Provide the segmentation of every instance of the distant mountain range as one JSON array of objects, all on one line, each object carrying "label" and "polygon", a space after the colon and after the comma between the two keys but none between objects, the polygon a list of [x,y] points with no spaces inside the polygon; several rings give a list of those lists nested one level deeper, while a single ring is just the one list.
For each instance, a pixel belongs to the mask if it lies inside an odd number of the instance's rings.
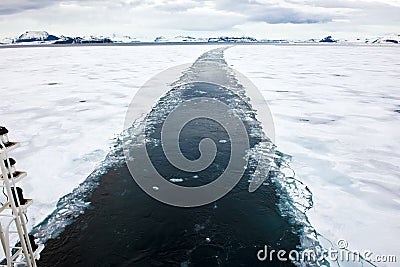
[{"label": "distant mountain range", "polygon": [[[330,36],[320,39],[298,40],[274,40],[266,39],[258,40],[252,37],[221,37],[199,38],[188,36],[177,36],[173,38],[167,38],[163,36],[160,36],[149,42],[152,43],[230,43],[354,43],[377,44],[400,44],[400,35],[396,34],[393,34],[388,36],[374,38],[370,39],[368,38],[352,40],[337,40]],[[149,43],[148,41],[142,40],[128,36],[118,36],[114,34],[110,37],[98,36],[88,36],[78,37],[58,36],[52,35],[45,31],[28,31],[15,38],[8,38],[0,39],[0,45],[8,45],[13,44],[17,45],[42,44],[77,44],[100,43]]]}]

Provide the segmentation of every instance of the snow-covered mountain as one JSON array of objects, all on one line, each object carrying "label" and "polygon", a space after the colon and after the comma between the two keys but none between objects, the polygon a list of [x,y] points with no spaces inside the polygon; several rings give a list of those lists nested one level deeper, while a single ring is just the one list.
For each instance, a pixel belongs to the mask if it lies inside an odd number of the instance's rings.
[{"label": "snow-covered mountain", "polygon": [[11,44],[13,41],[13,39],[9,37],[3,37],[5,38],[0,38],[0,45],[5,44]]},{"label": "snow-covered mountain", "polygon": [[208,38],[197,38],[189,36],[178,36],[171,38],[167,38],[163,36],[159,36],[153,41],[157,43],[178,42],[200,42],[221,43],[233,43],[254,42],[258,42],[256,38],[250,37],[229,37],[225,36]]},{"label": "snow-covered mountain", "polygon": [[319,41],[321,43],[335,43],[338,41],[334,39],[333,40],[332,36],[328,36],[324,38]]},{"label": "snow-covered mountain", "polygon": [[135,43],[140,42],[142,41],[134,37],[128,36],[127,35],[121,36],[114,34],[113,34],[111,38],[110,38],[113,43]]},{"label": "snow-covered mountain", "polygon": [[161,43],[174,42],[174,43],[181,42],[206,42],[209,40],[206,38],[197,38],[189,36],[178,36],[171,38],[167,38],[163,36],[159,36],[153,41],[157,43]]},{"label": "snow-covered mountain", "polygon": [[290,41],[281,39],[280,40],[276,39],[264,39],[260,40],[260,42],[265,43],[278,43],[276,44],[283,43],[290,43]]},{"label": "snow-covered mountain", "polygon": [[51,35],[47,32],[45,31],[27,31],[21,35],[16,39],[14,41],[15,43],[26,42],[46,41],[54,41],[59,39],[57,36]]},{"label": "snow-covered mountain", "polygon": [[387,44],[389,43],[400,44],[400,34],[392,34],[387,36],[374,39],[369,40],[370,43],[377,44]]},{"label": "snow-covered mountain", "polygon": [[224,42],[233,43],[245,43],[254,42],[258,42],[258,40],[252,37],[218,37],[216,38],[210,38],[209,37],[208,42],[219,43],[226,43]]},{"label": "snow-covered mountain", "polygon": [[77,44],[96,43],[113,43],[113,42],[110,38],[101,36],[99,37],[94,36],[74,37],[70,37],[61,36],[61,38],[53,43],[56,44]]},{"label": "snow-covered mountain", "polygon": [[375,37],[371,38],[367,37],[359,37],[355,39],[350,39],[340,40],[336,40],[340,43],[362,44],[400,44],[400,34],[392,34],[382,37]]}]

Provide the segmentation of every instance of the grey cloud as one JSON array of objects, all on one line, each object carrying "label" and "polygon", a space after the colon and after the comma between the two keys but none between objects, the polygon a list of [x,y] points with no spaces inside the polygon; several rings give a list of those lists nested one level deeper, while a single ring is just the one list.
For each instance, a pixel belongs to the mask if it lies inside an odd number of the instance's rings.
[{"label": "grey cloud", "polygon": [[[239,21],[236,16],[241,16],[240,23],[251,22],[265,22],[271,24],[291,23],[294,24],[312,24],[329,22],[336,19],[347,19],[351,21],[365,22],[382,23],[386,22],[393,23],[398,23],[400,18],[400,7],[387,4],[378,1],[372,2],[348,0],[275,0],[271,1],[263,0],[184,0],[177,1],[161,0],[60,0],[0,0],[0,15],[12,14],[22,12],[27,10],[40,9],[53,5],[64,3],[74,3],[78,5],[85,6],[97,7],[106,5],[108,7],[119,7],[123,10],[138,7],[144,7],[154,11],[165,12],[165,14],[174,13],[186,13],[190,15],[183,18],[187,19],[185,25],[191,26],[189,22],[193,21],[193,17],[197,17],[206,16],[203,14],[191,14],[190,10],[197,7],[207,6],[221,15],[233,16],[235,21]],[[201,23],[196,23],[198,28]],[[203,24],[207,24],[206,20]]]},{"label": "grey cloud", "polygon": [[263,21],[272,24],[288,23],[297,24],[304,24],[321,23],[331,21],[332,17],[327,15],[321,14],[317,14],[302,12],[298,10],[292,8],[270,7],[271,8],[266,8],[257,12],[253,13],[250,18],[256,21]]},{"label": "grey cloud", "polygon": [[78,4],[82,6],[97,6],[101,5],[114,6],[120,6],[128,8],[143,6],[151,7],[158,10],[172,12],[181,12],[197,6],[201,6],[201,1],[190,0],[182,2],[165,1],[155,0],[132,0],[128,1],[124,0],[0,0],[0,15],[13,14],[25,11],[27,10],[40,9],[53,5],[64,3],[74,3]]},{"label": "grey cloud", "polygon": [[39,9],[43,8],[52,4],[52,1],[48,0],[38,1],[40,0],[3,0],[1,1],[0,2],[0,15],[11,14],[18,13],[26,10]]},{"label": "grey cloud", "polygon": [[252,0],[240,0],[236,1],[222,0],[216,0],[216,8],[241,14],[246,15],[250,21],[260,21],[272,24],[287,23],[299,24],[312,23],[319,23],[331,21],[333,17],[332,15],[319,13],[314,13],[310,11],[306,12],[299,8],[282,6],[275,3],[259,2]]},{"label": "grey cloud", "polygon": [[[18,13],[29,10],[41,9],[47,7],[58,4],[63,3],[76,3],[83,6],[99,6],[103,5],[112,6],[125,5],[125,1],[121,0],[114,1],[110,0],[0,0],[0,15],[5,15]],[[149,2],[148,0],[136,0],[129,2],[129,6],[137,6]]]},{"label": "grey cloud", "polygon": [[120,6],[130,8],[140,6],[144,6],[152,8],[156,10],[173,13],[178,12],[184,12],[195,7],[200,7],[206,4],[210,4],[216,11],[229,11],[239,15],[245,15],[249,21],[262,21],[273,24],[282,23],[316,23],[330,21],[331,17],[321,14],[314,14],[310,12],[305,12],[294,8],[282,7],[267,3],[260,3],[256,1],[246,0],[227,0],[205,1],[192,0],[178,1],[156,0],[136,0],[132,1],[116,0],[85,0],[81,1],[73,0],[0,0],[0,15],[18,13],[26,10],[39,9],[63,2],[72,2],[83,6],[88,5],[96,6],[102,4],[109,6]]},{"label": "grey cloud", "polygon": [[[306,1],[313,4],[314,6],[330,8],[339,8],[360,9],[372,9],[377,7],[384,8],[391,8],[394,6],[390,4],[378,1],[371,1],[366,2],[366,1],[344,0],[315,0],[311,1]],[[292,3],[295,3],[296,1],[291,0]]]},{"label": "grey cloud", "polygon": [[242,18],[232,14],[231,15],[227,14],[226,15],[216,14],[203,14],[199,16],[190,16],[190,14],[186,14],[182,16],[176,16],[176,18],[172,20],[174,26],[182,30],[189,31],[222,31],[231,30],[234,26],[239,25],[246,21]]},{"label": "grey cloud", "polygon": [[314,4],[321,7],[330,8],[342,8],[350,10],[348,17],[352,19],[353,21],[357,21],[362,24],[367,25],[372,24],[376,25],[381,24],[393,23],[400,24],[400,3],[396,4],[398,5],[393,4],[375,1],[371,2],[355,1],[333,0],[317,0]]},{"label": "grey cloud", "polygon": [[159,3],[156,3],[152,6],[156,9],[169,12],[183,12],[196,7],[200,7],[203,5],[202,1],[192,0],[188,0],[186,1],[181,2],[173,1],[163,1]]}]

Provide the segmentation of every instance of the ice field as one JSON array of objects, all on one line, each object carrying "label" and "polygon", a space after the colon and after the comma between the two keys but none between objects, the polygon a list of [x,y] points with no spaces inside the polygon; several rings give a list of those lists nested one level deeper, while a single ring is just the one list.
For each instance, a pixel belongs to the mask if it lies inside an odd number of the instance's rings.
[{"label": "ice field", "polygon": [[[397,239],[400,235],[400,133],[399,129],[400,101],[398,90],[400,76],[399,47],[357,46],[303,46],[239,45],[226,50],[225,55],[228,64],[248,77],[261,90],[268,102],[274,118],[276,130],[276,142],[278,149],[293,156],[292,166],[297,175],[313,192],[314,207],[306,213],[312,225],[320,235],[320,241],[327,247],[343,238],[347,241],[351,250],[369,250],[377,254],[399,256]],[[22,182],[25,195],[35,200],[28,213],[30,227],[38,224],[53,211],[59,198],[70,192],[89,175],[108,153],[113,140],[122,130],[127,107],[138,88],[155,74],[175,65],[193,62],[197,57],[216,46],[197,45],[175,46],[161,46],[22,48],[0,49],[1,64],[0,69],[0,124],[10,129],[10,140],[21,141],[21,146],[12,153],[19,169],[27,171],[29,176]]]},{"label": "ice field", "polygon": [[[350,250],[369,250],[382,255],[398,255],[398,238],[400,234],[400,132],[399,124],[400,108],[399,82],[400,78],[399,47],[355,47],[351,46],[313,47],[284,47],[280,46],[268,47],[239,47],[227,49],[226,56],[228,63],[252,80],[263,93],[269,104],[274,117],[276,130],[276,143],[279,149],[292,155],[294,159],[292,166],[298,176],[313,192],[314,207],[307,214],[313,227],[324,237],[335,243],[342,238],[348,242]],[[332,246],[325,241],[327,247]]]},{"label": "ice field", "polygon": [[126,110],[137,89],[155,74],[168,68],[195,60],[199,55],[212,47],[196,46],[189,49],[173,46],[167,47],[125,47],[111,48],[99,47],[62,48],[26,49],[0,49],[2,61],[0,75],[1,84],[0,89],[2,101],[0,105],[1,123],[10,130],[10,139],[21,141],[21,146],[10,154],[17,160],[17,168],[28,171],[29,176],[21,182],[26,195],[35,199],[29,213],[31,226],[38,224],[55,208],[56,203],[60,197],[69,193],[93,171],[96,165],[103,160],[112,145],[112,140],[122,131]]}]

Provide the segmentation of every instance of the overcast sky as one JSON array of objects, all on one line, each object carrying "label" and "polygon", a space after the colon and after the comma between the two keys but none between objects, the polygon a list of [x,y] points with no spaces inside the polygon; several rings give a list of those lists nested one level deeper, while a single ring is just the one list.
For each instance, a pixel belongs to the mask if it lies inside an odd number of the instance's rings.
[{"label": "overcast sky", "polygon": [[400,0],[359,0],[355,1],[337,0],[219,0],[212,1],[194,0],[179,0],[173,1],[159,0],[5,0],[0,0],[0,38],[17,36],[28,30],[45,30],[52,34],[73,36],[93,34],[98,35],[127,35],[148,38],[152,38],[162,35],[168,37],[179,35],[189,35],[197,37],[205,37],[227,35],[241,36],[248,35],[258,38],[281,39],[296,39],[319,38],[329,35],[338,38],[373,37],[393,33],[400,33]]}]

